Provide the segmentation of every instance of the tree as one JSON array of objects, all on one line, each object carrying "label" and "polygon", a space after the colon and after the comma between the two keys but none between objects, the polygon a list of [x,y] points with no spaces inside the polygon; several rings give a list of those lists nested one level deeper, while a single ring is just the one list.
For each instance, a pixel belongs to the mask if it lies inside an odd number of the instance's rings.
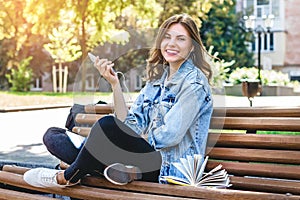
[{"label": "tree", "polygon": [[[111,37],[123,30],[119,27],[125,27],[121,19],[129,16],[137,22],[142,23],[146,22],[152,25],[159,14],[157,7],[158,4],[154,1],[148,0],[129,1],[125,0],[118,1],[112,0],[101,1],[97,0],[32,0],[8,0],[0,2],[0,41],[4,39],[8,40],[13,45],[8,45],[9,48],[5,56],[9,58],[6,62],[5,58],[2,60],[5,70],[1,69],[4,74],[8,68],[15,66],[31,52],[29,48],[33,46],[38,47],[35,43],[39,41],[41,48],[47,41],[47,35],[52,32],[54,28],[61,26],[67,26],[71,24],[74,28],[73,33],[80,47],[82,54],[81,58],[85,58],[88,52],[98,45],[112,39]],[[85,74],[83,68],[82,89],[85,90]],[[64,16],[69,19],[60,19]],[[43,58],[33,58],[41,60]],[[130,16],[134,13],[134,17]],[[132,13],[127,11],[133,11]]]},{"label": "tree", "polygon": [[[124,30],[124,27],[122,19],[131,16],[131,20],[136,13],[139,13],[138,17],[140,21],[148,21],[152,22],[156,15],[152,15],[156,10],[157,6],[154,1],[148,0],[131,1],[123,0],[119,1],[111,0],[102,1],[90,0],[66,0],[66,7],[64,8],[65,12],[73,13],[69,17],[71,23],[75,26],[77,39],[81,48],[82,56],[82,60],[87,57],[87,52],[90,51],[98,45],[108,41],[113,42],[113,36]],[[82,79],[82,86],[81,90],[85,92],[85,82],[86,70],[85,65],[82,65]],[[128,12],[128,10],[132,11],[134,12]]]},{"label": "tree", "polygon": [[197,22],[199,26],[201,26],[201,22],[198,18],[205,19],[206,17],[207,12],[211,9],[213,0],[162,0],[158,0],[158,1],[161,5],[163,7],[163,11],[160,16],[159,20],[159,24],[160,24],[165,20],[171,16],[175,14],[182,13],[186,13],[192,16]]},{"label": "tree", "polygon": [[[4,76],[9,70],[18,66],[22,60],[31,56],[33,57],[31,61],[30,67],[34,69],[33,71],[38,77],[41,72],[41,65],[47,65],[48,59],[46,58],[46,53],[41,50],[45,39],[42,35],[48,31],[52,25],[54,27],[58,12],[57,7],[62,7],[63,3],[59,0],[54,0],[50,2],[56,2],[55,7],[51,7],[51,4],[46,3],[49,1],[21,0],[6,0],[4,1],[0,1],[0,33],[1,49],[0,53],[1,61],[0,77],[2,80]],[[42,13],[44,17],[38,17]],[[5,81],[1,80],[1,84]]]},{"label": "tree", "polygon": [[45,44],[44,47],[51,55],[55,62],[60,64],[60,65],[65,62],[71,62],[79,58],[82,54],[81,50],[76,37],[74,36],[74,32],[75,32],[70,26],[70,28],[66,26],[60,26],[52,30],[52,34],[48,34],[49,42],[50,43]]},{"label": "tree", "polygon": [[33,69],[29,68],[30,61],[32,58],[33,57],[28,57],[20,62],[19,65],[11,70],[11,74],[6,74],[6,76],[10,84],[12,84],[11,90],[14,91],[20,91],[25,92],[30,90],[30,83],[32,83],[32,74],[33,76],[32,70]]},{"label": "tree", "polygon": [[239,22],[240,20],[239,13],[235,12],[235,0],[218,1],[212,1],[212,5],[213,5],[207,15],[207,19],[202,19],[201,35],[203,42],[206,47],[212,46],[214,47],[214,51],[219,53],[219,58],[228,62],[235,59],[235,63],[232,65],[231,70],[238,67],[249,66],[253,66],[254,62],[253,53],[249,51],[247,45],[248,35]]}]

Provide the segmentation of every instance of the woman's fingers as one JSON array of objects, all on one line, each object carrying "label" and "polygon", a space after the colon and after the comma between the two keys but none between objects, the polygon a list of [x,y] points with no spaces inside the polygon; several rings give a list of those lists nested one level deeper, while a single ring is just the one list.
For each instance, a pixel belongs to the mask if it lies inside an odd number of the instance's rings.
[{"label": "woman's fingers", "polygon": [[113,68],[114,64],[113,62],[108,60],[109,59],[99,59],[99,57],[97,57],[95,62],[94,65],[98,70],[99,71],[101,76],[105,78],[110,84],[115,85],[117,82],[118,84],[118,79],[117,75],[114,71]]},{"label": "woman's fingers", "polygon": [[110,63],[112,64],[108,64],[107,67],[107,71],[108,71],[113,75],[115,75],[115,73],[113,69],[114,63]]},{"label": "woman's fingers", "polygon": [[115,78],[116,74],[113,69],[114,64],[113,62],[108,60],[109,59],[100,59],[97,57],[94,65],[98,70],[103,77],[110,82],[113,82]]},{"label": "woman's fingers", "polygon": [[112,61],[110,61],[106,59],[99,59],[98,56],[95,62],[95,66],[99,71],[102,76],[107,69],[112,67],[113,65]]}]

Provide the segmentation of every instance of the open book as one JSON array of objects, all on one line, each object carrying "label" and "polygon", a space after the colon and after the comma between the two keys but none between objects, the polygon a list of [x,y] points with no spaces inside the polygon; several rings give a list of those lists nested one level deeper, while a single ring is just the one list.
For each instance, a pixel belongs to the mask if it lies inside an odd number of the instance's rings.
[{"label": "open book", "polygon": [[172,176],[164,176],[161,178],[165,180],[169,183],[188,186],[204,187],[225,188],[230,187],[230,180],[226,170],[222,168],[221,164],[206,173],[204,171],[208,160],[208,156],[203,159],[202,155],[195,154],[194,157],[188,155],[187,158],[181,158],[179,163],[172,163],[186,178],[187,180],[180,178]]}]

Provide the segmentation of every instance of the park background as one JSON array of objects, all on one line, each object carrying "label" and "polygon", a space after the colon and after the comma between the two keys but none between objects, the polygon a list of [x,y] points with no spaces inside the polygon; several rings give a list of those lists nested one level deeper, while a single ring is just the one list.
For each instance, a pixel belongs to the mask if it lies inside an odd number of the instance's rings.
[{"label": "park background", "polygon": [[[0,2],[0,88],[3,94],[9,94],[13,91],[20,92],[20,96],[30,93],[49,94],[45,96],[51,101],[50,93],[69,93],[68,97],[76,92],[93,93],[111,91],[110,87],[99,75],[87,58],[87,53],[92,52],[97,55],[111,59],[115,62],[115,69],[124,73],[125,77],[124,83],[127,92],[138,92],[145,83],[145,72],[146,60],[154,33],[160,23],[171,15],[178,13],[187,13],[194,17],[199,24],[202,40],[208,51],[220,60],[210,59],[214,72],[212,84],[214,91],[227,95],[242,96],[241,82],[259,79],[264,87],[261,95],[274,96],[299,96],[300,62],[299,54],[300,48],[299,40],[294,39],[299,36],[300,32],[297,28],[299,15],[300,1],[290,0],[192,0],[188,1],[162,0],[111,1],[85,0],[80,1],[68,0],[61,1],[31,0],[6,0]],[[252,29],[248,28],[245,16],[252,19]],[[43,101],[35,103],[42,105]]]},{"label": "park background", "polygon": [[[126,93],[126,100],[131,103],[138,92],[145,83],[145,73],[146,61],[152,42],[153,36],[160,23],[172,15],[179,13],[188,13],[195,19],[200,27],[199,31],[207,51],[219,59],[209,59],[213,68],[212,88],[214,93],[214,97],[221,97],[221,102],[215,98],[215,106],[249,106],[249,102],[242,92],[242,82],[260,81],[262,88],[262,92],[254,97],[253,106],[299,106],[300,56],[299,58],[300,44],[298,38],[300,34],[300,30],[295,27],[300,23],[299,16],[300,1],[292,0],[192,0],[188,1],[178,0],[160,0],[112,1],[84,0],[80,1],[68,0],[57,0],[53,1],[41,0],[5,0],[0,2],[0,107],[2,113],[64,107],[71,107],[75,103],[87,104],[96,102],[100,100],[112,103],[111,89],[106,81],[101,78],[87,57],[87,53],[91,52],[102,57],[107,57],[115,62],[115,69],[125,74],[121,77],[123,89]],[[69,110],[68,108],[62,116],[60,122],[56,124],[47,124],[37,132],[40,141],[42,132],[51,126],[63,126]],[[14,132],[27,132],[24,127],[35,127],[36,121],[24,123],[22,129]],[[245,16],[252,19],[253,27],[249,30]],[[39,117],[39,121],[46,121],[44,117]],[[19,123],[15,120],[9,123]],[[8,115],[2,114],[3,119]]]},{"label": "park background", "polygon": [[[299,17],[300,1],[296,0],[137,0],[79,0],[1,0],[0,5],[0,123],[1,129],[0,158],[1,164],[10,163],[28,166],[49,165],[53,167],[60,162],[48,152],[42,142],[42,137],[47,128],[54,126],[63,127],[71,106],[78,101],[77,95],[87,97],[87,104],[101,100],[112,102],[111,90],[107,84],[92,67],[87,57],[88,51],[100,56],[111,58],[116,62],[116,69],[124,73],[126,78],[125,83],[133,98],[144,84],[144,70],[148,49],[149,36],[163,20],[176,13],[188,13],[198,21],[203,42],[209,52],[221,60],[211,60],[214,71],[212,86],[217,95],[225,95],[225,106],[249,106],[247,98],[242,95],[241,82],[246,81],[256,81],[259,77],[258,70],[261,66],[262,96],[254,97],[253,106],[300,106],[299,96],[300,62],[300,43]],[[246,28],[244,16],[256,16],[254,30]],[[264,16],[274,15],[272,28],[264,26]],[[257,28],[260,24],[265,29],[261,34],[261,48],[258,52],[259,41]],[[273,93],[267,93],[267,87],[273,88]],[[131,33],[135,37],[128,37]],[[259,51],[261,57],[259,62]]]}]

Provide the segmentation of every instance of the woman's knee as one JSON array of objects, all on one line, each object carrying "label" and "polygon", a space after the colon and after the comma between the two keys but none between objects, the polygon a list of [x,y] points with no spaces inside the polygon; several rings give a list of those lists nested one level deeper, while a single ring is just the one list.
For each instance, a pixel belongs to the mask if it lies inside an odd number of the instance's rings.
[{"label": "woman's knee", "polygon": [[65,134],[66,130],[61,128],[55,127],[51,127],[49,128],[48,128],[43,137],[43,142],[45,145],[46,146],[51,146],[53,145],[51,144],[56,142],[56,140],[55,138],[60,134]]},{"label": "woman's knee", "polygon": [[116,118],[112,116],[105,116],[98,120],[97,124],[102,128],[109,128],[115,125],[115,120]]},{"label": "woman's knee", "polygon": [[93,125],[92,130],[90,133],[90,135],[93,134],[98,134],[102,132],[105,132],[105,130],[111,130],[115,125],[115,118],[112,116],[105,116],[100,119]]}]

